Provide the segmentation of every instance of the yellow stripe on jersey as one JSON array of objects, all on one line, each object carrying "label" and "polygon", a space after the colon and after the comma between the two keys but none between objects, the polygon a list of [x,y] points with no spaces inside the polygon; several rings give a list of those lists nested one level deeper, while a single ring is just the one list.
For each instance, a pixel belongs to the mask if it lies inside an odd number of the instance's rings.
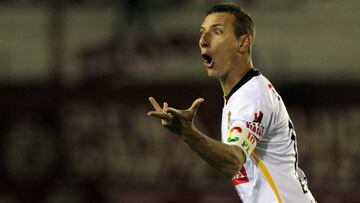
[{"label": "yellow stripe on jersey", "polygon": [[252,154],[257,164],[265,177],[267,181],[270,185],[270,186],[274,192],[277,199],[279,203],[282,203],[278,190],[273,179],[264,163],[256,154],[254,150]]}]

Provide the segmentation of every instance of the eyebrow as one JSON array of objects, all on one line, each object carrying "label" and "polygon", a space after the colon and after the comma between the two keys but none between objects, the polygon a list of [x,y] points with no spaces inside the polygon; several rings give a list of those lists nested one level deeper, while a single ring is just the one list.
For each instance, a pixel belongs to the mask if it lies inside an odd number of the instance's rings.
[{"label": "eyebrow", "polygon": [[[223,24],[219,23],[215,24],[214,24],[209,27],[213,27],[222,26],[223,28]],[[202,25],[200,28],[201,29],[205,29]]]}]

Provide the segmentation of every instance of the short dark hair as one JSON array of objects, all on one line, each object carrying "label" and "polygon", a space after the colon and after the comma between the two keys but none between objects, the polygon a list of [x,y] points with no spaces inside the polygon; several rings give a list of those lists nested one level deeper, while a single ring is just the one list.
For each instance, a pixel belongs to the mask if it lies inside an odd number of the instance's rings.
[{"label": "short dark hair", "polygon": [[233,3],[218,3],[220,4],[215,4],[213,7],[208,10],[206,16],[213,13],[227,12],[233,14],[235,17],[234,28],[235,36],[238,38],[243,35],[246,34],[250,34],[253,38],[255,34],[255,29],[254,22],[251,16],[247,13],[239,6]]}]

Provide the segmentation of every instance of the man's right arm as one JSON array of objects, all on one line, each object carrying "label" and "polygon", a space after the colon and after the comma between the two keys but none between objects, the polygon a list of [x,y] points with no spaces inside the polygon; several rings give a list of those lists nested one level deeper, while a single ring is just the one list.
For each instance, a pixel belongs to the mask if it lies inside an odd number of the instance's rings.
[{"label": "man's right arm", "polygon": [[237,171],[241,168],[246,159],[245,154],[239,146],[235,145],[229,145],[216,140],[204,134],[194,127],[193,126],[193,130],[188,134],[182,136],[182,138],[189,146],[196,153],[211,166],[217,170],[227,178],[232,178]]},{"label": "man's right arm", "polygon": [[186,110],[180,110],[168,107],[166,101],[162,109],[154,98],[150,97],[149,100],[155,110],[148,113],[149,116],[153,116],[161,119],[162,125],[176,134],[186,142],[190,147],[196,153],[211,166],[216,169],[225,176],[231,179],[235,173],[241,168],[246,159],[244,152],[239,146],[226,144],[211,138],[198,130],[194,125],[193,122],[196,112],[199,106],[203,101],[203,99],[199,99],[195,100],[190,108]]}]

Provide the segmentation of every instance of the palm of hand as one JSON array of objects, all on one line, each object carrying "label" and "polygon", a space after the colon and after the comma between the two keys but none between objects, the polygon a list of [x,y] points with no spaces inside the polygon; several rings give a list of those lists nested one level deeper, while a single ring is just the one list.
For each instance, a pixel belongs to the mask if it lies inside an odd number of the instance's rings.
[{"label": "palm of hand", "polygon": [[153,116],[161,119],[161,124],[176,134],[182,136],[180,135],[188,134],[186,133],[192,130],[194,118],[196,114],[199,105],[205,100],[201,98],[196,99],[191,106],[191,107],[186,110],[179,110],[174,108],[168,107],[168,105],[165,101],[162,108],[160,106],[157,102],[153,97],[150,97],[149,100],[152,105],[154,109],[154,111],[147,112],[149,116]]}]

